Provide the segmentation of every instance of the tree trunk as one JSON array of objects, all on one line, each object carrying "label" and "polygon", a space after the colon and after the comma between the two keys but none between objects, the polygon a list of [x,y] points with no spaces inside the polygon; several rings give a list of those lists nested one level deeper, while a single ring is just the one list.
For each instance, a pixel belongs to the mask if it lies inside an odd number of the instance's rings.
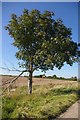
[{"label": "tree trunk", "polygon": [[32,73],[33,72],[29,71],[29,75],[28,84],[28,94],[31,94],[32,92]]}]

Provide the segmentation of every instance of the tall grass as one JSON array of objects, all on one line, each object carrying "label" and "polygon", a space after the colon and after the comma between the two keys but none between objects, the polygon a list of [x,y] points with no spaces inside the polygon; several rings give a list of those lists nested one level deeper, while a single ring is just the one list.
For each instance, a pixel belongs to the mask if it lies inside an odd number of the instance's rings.
[{"label": "tall grass", "polygon": [[50,119],[58,117],[62,112],[66,111],[66,109],[70,106],[77,100],[78,100],[78,96],[77,91],[78,93],[78,88],[69,86],[67,88],[67,86],[59,88],[55,88],[54,85],[47,85],[43,86],[34,86],[33,89],[33,93],[30,95],[26,94],[27,92],[27,88],[25,87],[17,88],[15,92],[7,96],[3,97],[3,113],[2,115],[3,119],[6,118],[10,119],[11,118],[41,118]]}]

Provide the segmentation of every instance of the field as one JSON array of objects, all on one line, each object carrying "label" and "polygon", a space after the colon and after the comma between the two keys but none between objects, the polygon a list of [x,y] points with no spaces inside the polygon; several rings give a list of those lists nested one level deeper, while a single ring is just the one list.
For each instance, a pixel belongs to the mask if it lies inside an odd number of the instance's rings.
[{"label": "field", "polygon": [[[49,119],[58,118],[60,114],[67,110],[73,103],[79,99],[77,92],[78,90],[78,85],[77,81],[61,80],[57,80],[42,78],[33,78],[33,93],[30,95],[27,94],[27,78],[22,77],[21,76],[15,84],[14,84],[16,87],[15,91],[8,94],[4,96],[3,97],[2,104],[3,102],[2,111],[2,115],[3,119],[8,118],[8,119],[13,118],[23,119],[32,118],[32,119],[35,118],[35,119],[39,118]],[[6,80],[11,79],[11,77],[5,76],[3,76],[2,81],[2,83],[5,83]]]},{"label": "field", "polygon": [[[75,81],[65,80],[59,80],[44,78],[33,78],[33,85],[46,85],[51,83],[55,85],[64,85],[68,84],[66,85],[70,84],[68,85],[73,84],[71,85],[76,86],[79,84]],[[13,85],[16,86],[20,87],[23,86],[27,86],[27,82],[28,78],[26,77],[21,77],[16,80],[18,81],[15,81]],[[0,76],[0,81],[2,78],[2,82],[3,84],[7,81],[9,81],[15,77],[13,76]],[[1,83],[0,82],[0,84],[1,84]]]}]

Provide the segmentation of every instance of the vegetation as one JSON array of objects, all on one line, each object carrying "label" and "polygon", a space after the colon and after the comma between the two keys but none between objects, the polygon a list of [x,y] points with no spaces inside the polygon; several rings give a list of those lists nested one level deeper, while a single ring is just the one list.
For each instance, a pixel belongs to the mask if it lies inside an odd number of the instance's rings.
[{"label": "vegetation", "polygon": [[69,78],[59,77],[55,75],[51,76],[45,76],[44,74],[42,75],[37,75],[33,77],[37,78],[41,78],[43,77],[47,78],[52,79],[65,80],[71,80],[69,81],[73,80],[71,81],[77,81],[77,77],[76,76],[74,77]]},{"label": "vegetation", "polygon": [[13,118],[17,118],[22,120],[23,117],[23,119],[26,118],[24,119],[31,118],[44,118],[45,120],[47,119],[51,119],[56,118],[62,113],[77,100],[79,99],[78,96],[77,91],[78,93],[78,88],[70,86],[66,86],[60,87],[55,88],[53,84],[49,84],[51,85],[39,86],[33,86],[33,93],[30,95],[26,94],[26,87],[17,88],[17,90],[13,93],[12,93],[9,95],[3,97],[3,115],[2,113],[3,120],[6,118],[8,119]]},{"label": "vegetation", "polygon": [[22,67],[26,69],[25,72],[29,72],[29,80],[28,87],[29,93],[32,93],[32,75],[34,71],[35,70],[40,69],[43,71],[49,70],[49,69],[53,70],[55,66],[56,67],[59,69],[63,66],[65,62],[70,65],[71,65],[75,62],[78,57],[78,47],[77,43],[73,42],[71,37],[72,33],[71,29],[66,27],[61,19],[56,19],[58,20],[53,19],[54,17],[54,13],[49,11],[44,11],[46,12],[42,13],[38,10],[33,10],[29,12],[27,9],[24,9],[24,10],[21,16],[17,16],[16,14],[12,14],[11,16],[11,20],[9,22],[7,26],[5,26],[5,29],[8,30],[9,34],[14,40],[13,45],[18,48],[18,51],[16,53],[16,57],[20,60],[24,62],[20,63],[20,67]]}]

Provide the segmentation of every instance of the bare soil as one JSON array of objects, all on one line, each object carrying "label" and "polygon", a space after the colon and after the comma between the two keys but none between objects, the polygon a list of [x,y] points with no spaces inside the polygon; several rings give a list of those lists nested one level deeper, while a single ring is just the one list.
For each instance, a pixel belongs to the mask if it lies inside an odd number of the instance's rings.
[{"label": "bare soil", "polygon": [[[34,78],[33,76],[33,85],[45,85],[50,84],[54,85],[52,84],[56,85],[57,88],[57,84],[59,87],[59,85],[61,86],[65,85],[63,86],[67,85],[74,86],[78,86],[78,82],[77,81],[63,80],[50,79],[46,78]],[[22,77],[22,76],[16,80],[13,85],[16,86],[27,86],[27,85],[28,81],[27,83],[28,79],[27,77]],[[13,76],[0,76],[0,85],[1,87],[3,83],[4,84],[9,81],[10,81],[15,77]],[[3,86],[9,85],[7,84]]]}]

